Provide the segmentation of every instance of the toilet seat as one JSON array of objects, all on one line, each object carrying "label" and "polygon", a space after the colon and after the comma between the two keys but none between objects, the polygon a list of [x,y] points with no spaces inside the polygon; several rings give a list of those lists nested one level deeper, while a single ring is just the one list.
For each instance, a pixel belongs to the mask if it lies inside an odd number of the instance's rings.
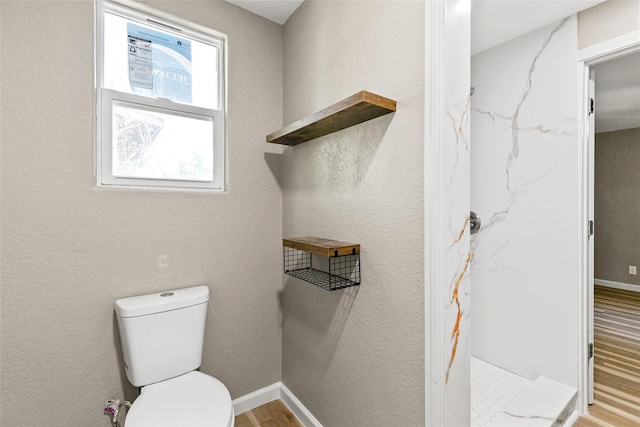
[{"label": "toilet seat", "polygon": [[125,419],[125,427],[232,427],[234,423],[234,412],[230,395],[224,384],[215,378],[197,371],[193,371],[181,376],[146,386],[142,390],[141,394],[134,402]]}]

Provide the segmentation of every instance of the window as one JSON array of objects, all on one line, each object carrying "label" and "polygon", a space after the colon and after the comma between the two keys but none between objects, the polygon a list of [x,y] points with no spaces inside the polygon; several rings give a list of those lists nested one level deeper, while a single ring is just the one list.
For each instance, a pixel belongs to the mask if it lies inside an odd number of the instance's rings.
[{"label": "window", "polygon": [[224,87],[224,38],[206,30],[196,29],[176,20],[170,20],[109,2],[100,2],[99,23],[97,41],[97,70],[98,98],[97,109],[98,131],[97,169],[98,185],[151,187],[224,189]]}]

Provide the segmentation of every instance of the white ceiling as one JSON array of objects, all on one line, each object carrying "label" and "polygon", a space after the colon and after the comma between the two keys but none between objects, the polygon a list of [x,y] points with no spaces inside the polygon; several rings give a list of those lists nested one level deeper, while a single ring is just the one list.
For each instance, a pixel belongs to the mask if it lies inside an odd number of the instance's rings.
[{"label": "white ceiling", "polygon": [[[596,5],[605,0],[472,0],[471,23],[471,51],[472,55],[491,48],[570,15]],[[596,126],[597,132],[640,127],[640,72],[640,54],[596,66],[596,95],[597,99]],[[282,25],[300,5],[304,0],[225,0]]]},{"label": "white ceiling", "polygon": [[225,0],[228,2],[236,5],[242,8],[264,17],[279,24],[284,24],[289,17],[299,6],[304,0]]}]

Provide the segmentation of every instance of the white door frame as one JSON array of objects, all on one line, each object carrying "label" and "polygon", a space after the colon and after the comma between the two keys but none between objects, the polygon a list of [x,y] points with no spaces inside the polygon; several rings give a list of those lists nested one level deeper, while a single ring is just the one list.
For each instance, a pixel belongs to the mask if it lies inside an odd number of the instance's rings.
[{"label": "white door frame", "polygon": [[425,425],[431,427],[442,426],[446,417],[445,410],[446,390],[443,372],[446,359],[444,341],[444,309],[439,302],[445,300],[443,287],[445,270],[441,229],[444,185],[442,157],[444,134],[443,118],[446,102],[443,88],[445,75],[444,58],[446,6],[445,1],[426,1],[425,6],[425,132],[424,160],[425,256],[425,391]]},{"label": "white door frame", "polygon": [[[465,383],[468,379],[469,359],[467,342],[468,336],[468,312],[463,318],[452,316],[451,278],[460,273],[460,282],[468,269],[459,272],[460,262],[469,258],[459,253],[447,253],[455,239],[451,235],[451,217],[456,214],[459,220],[469,216],[468,202],[463,212],[452,211],[461,209],[461,204],[453,208],[449,200],[459,187],[467,199],[471,181],[465,183],[466,171],[452,167],[449,157],[455,153],[458,137],[467,132],[462,118],[459,127],[451,125],[451,109],[468,108],[470,59],[470,20],[471,0],[433,0],[425,2],[425,85],[424,206],[425,356],[425,424],[430,427],[439,427],[465,424],[470,415],[469,388]],[[451,344],[452,330],[456,330],[460,324],[465,337],[460,340],[465,342],[458,347]],[[456,360],[454,381],[449,382],[448,375],[454,356]],[[447,189],[453,175],[457,177],[456,187]],[[463,224],[465,239],[469,236],[468,219]],[[463,315],[458,306],[458,316]],[[466,241],[460,234],[459,241]],[[467,245],[465,254],[471,249]]]},{"label": "white door frame", "polygon": [[578,222],[579,250],[578,276],[579,280],[578,309],[580,328],[579,332],[578,365],[578,405],[577,409],[580,414],[586,413],[588,409],[588,397],[593,386],[589,380],[588,348],[589,344],[589,328],[593,323],[593,278],[589,271],[589,260],[592,256],[589,251],[589,241],[587,233],[587,227],[588,221],[594,219],[589,217],[589,193],[594,185],[594,170],[590,152],[593,153],[593,141],[590,141],[587,114],[586,115],[588,97],[590,68],[595,65],[640,50],[640,31],[636,31],[578,51],[577,55],[578,65],[578,79],[580,91],[578,121],[579,137],[580,143],[578,148],[580,193],[578,210],[580,217]]}]

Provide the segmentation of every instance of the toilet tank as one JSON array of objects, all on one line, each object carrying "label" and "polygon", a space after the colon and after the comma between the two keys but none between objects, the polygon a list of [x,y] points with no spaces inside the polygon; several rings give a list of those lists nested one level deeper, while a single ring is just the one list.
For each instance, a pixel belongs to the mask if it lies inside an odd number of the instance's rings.
[{"label": "toilet tank", "polygon": [[178,376],[196,369],[201,365],[204,333],[209,293],[207,285],[120,299],[115,304],[126,374],[131,384],[138,387],[154,383]]}]

